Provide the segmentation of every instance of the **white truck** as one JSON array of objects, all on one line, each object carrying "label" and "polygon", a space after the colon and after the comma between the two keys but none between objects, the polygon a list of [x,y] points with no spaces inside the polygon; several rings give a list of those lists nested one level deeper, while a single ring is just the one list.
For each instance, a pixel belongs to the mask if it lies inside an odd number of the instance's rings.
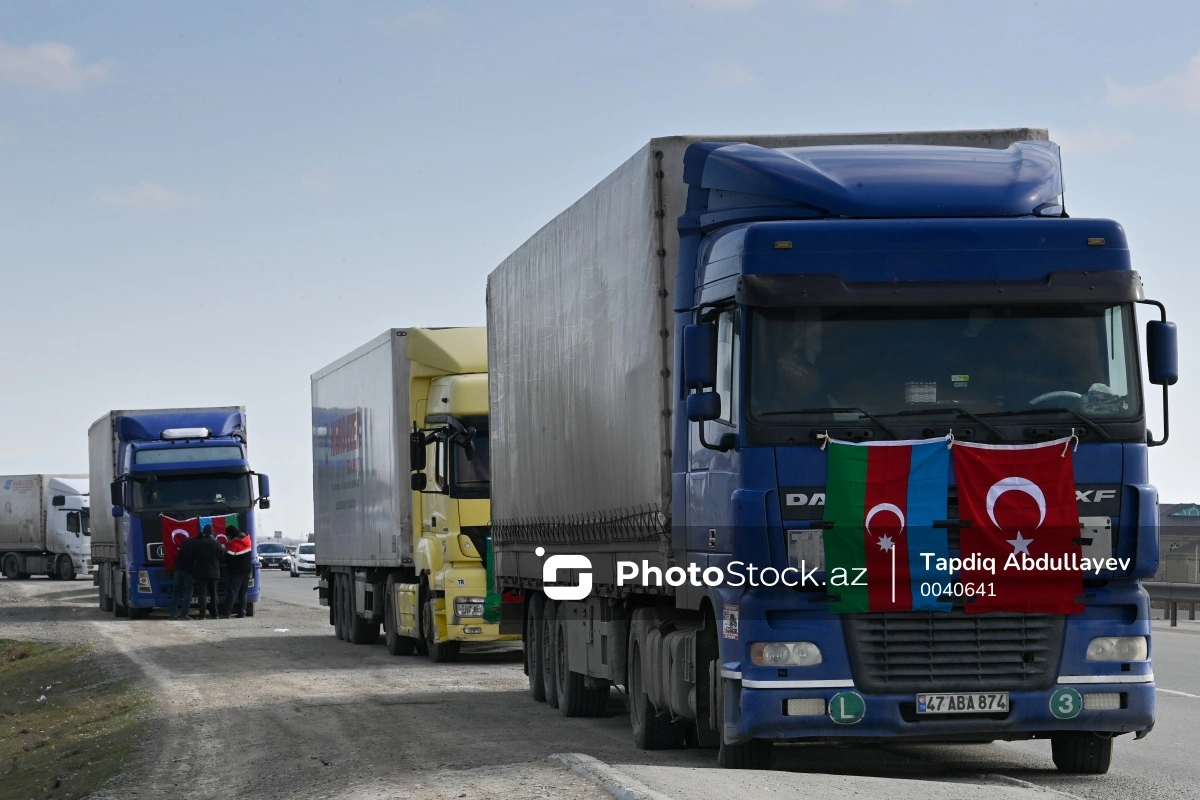
[{"label": "white truck", "polygon": [[88,574],[92,569],[88,485],[87,475],[35,475],[0,476],[0,568],[7,579],[23,579],[35,574],[44,574],[53,579],[73,580],[79,574]]}]

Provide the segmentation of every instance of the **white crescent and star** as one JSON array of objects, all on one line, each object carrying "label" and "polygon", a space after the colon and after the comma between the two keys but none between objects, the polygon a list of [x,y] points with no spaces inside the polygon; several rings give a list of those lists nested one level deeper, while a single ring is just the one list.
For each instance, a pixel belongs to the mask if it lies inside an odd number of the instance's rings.
[{"label": "white crescent and star", "polygon": [[178,547],[182,539],[190,538],[190,533],[186,530],[181,528],[177,528],[172,531],[170,535],[173,542]]},{"label": "white crescent and star", "polygon": [[[986,500],[986,506],[987,512],[994,526],[1000,528],[994,513],[995,504],[1004,493],[1011,491],[1018,491],[1027,494],[1037,503],[1039,511],[1039,521],[1035,528],[1040,528],[1046,517],[1046,503],[1044,493],[1038,485],[1027,479],[1018,477],[1010,477],[999,480],[989,489]],[[1015,539],[1006,540],[1014,549],[1014,554],[1029,554],[1029,545],[1033,543],[1034,539],[1024,537],[1022,532],[1018,531]]]},{"label": "white crescent and star", "polygon": [[[903,512],[897,505],[890,503],[879,503],[871,508],[867,514],[864,523],[864,527],[869,535],[870,533],[870,527],[872,519],[878,514],[886,512],[894,514],[897,518],[900,524],[900,532],[904,531],[906,524],[905,516]],[[878,544],[881,550],[886,551],[891,551],[895,544],[891,536],[883,535],[878,540]]]}]

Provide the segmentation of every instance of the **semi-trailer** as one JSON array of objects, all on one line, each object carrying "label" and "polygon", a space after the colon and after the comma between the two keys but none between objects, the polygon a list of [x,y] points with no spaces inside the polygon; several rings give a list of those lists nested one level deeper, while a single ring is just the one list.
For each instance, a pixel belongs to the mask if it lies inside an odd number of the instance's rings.
[{"label": "semi-trailer", "polygon": [[8,579],[28,578],[32,574],[44,574],[51,578],[73,580],[79,574],[88,575],[91,568],[91,532],[87,475],[0,475],[0,568]]},{"label": "semi-trailer", "polygon": [[[110,510],[93,521],[92,552],[97,568],[100,610],[137,619],[148,617],[154,608],[168,608],[175,580],[167,568],[164,544],[164,519],[179,531],[165,531],[169,535],[198,526],[202,520],[236,517],[236,524],[256,542],[256,509],[269,507],[269,482],[266,475],[253,472],[248,457],[245,408],[237,407],[108,411],[91,425],[88,434],[91,496],[110,499]],[[261,584],[257,556],[249,583],[247,613],[253,615],[253,604],[259,600]],[[217,591],[224,597],[225,577],[223,568]]]},{"label": "semi-trailer", "polygon": [[[1165,442],[1147,431],[1136,309],[1148,303],[1145,372],[1164,391],[1176,378],[1175,332],[1161,304],[1146,300],[1121,226],[1111,220],[1071,218],[1065,212],[1059,150],[1042,128],[893,134],[654,138],[517,249],[487,279],[493,521],[496,587],[523,595],[529,693],[571,717],[603,714],[612,684],[624,687],[634,740],[641,747],[712,746],[725,767],[765,767],[778,741],[969,741],[1049,739],[1056,767],[1068,772],[1104,773],[1117,735],[1146,736],[1155,722],[1149,602],[1137,579],[1154,576],[1158,558],[1157,492],[1148,480],[1147,448]],[[1079,526],[1062,545],[1106,565],[1087,575],[1071,612],[978,612],[959,568],[936,590],[937,610],[841,611],[852,593],[825,564],[832,542],[863,541],[863,528],[835,531],[825,504],[831,443],[917,442],[937,439],[1013,450],[1062,438],[1072,448]],[[988,519],[958,515],[959,478],[944,471],[943,518],[930,522],[952,556],[962,556]],[[1040,487],[1018,476],[988,492],[988,515],[1003,493],[1045,506]],[[1007,535],[1013,548],[1029,548],[1037,512],[1033,524]]]},{"label": "semi-trailer", "polygon": [[463,644],[520,640],[523,606],[488,591],[488,561],[490,557],[486,333],[483,328],[392,328],[311,376],[316,563],[320,602],[327,606],[336,637],[359,645],[377,642],[382,624],[388,650],[397,656],[422,652],[438,663],[456,659]]}]

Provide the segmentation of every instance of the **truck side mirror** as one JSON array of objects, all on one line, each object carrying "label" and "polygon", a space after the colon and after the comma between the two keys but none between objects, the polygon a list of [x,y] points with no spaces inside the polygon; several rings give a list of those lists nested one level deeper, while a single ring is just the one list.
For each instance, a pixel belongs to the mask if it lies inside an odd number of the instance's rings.
[{"label": "truck side mirror", "polygon": [[[110,483],[110,501],[114,508],[123,507],[124,503],[123,490],[123,481],[116,480]],[[114,513],[114,516],[121,516],[118,514]]]},{"label": "truck side mirror", "polygon": [[709,391],[689,395],[687,399],[687,414],[690,422],[704,422],[719,419],[721,415],[721,397],[716,391]]},{"label": "truck side mirror", "polygon": [[410,434],[410,469],[415,472],[426,469],[426,445],[424,437],[419,431],[415,430]]},{"label": "truck side mirror", "polygon": [[265,510],[270,508],[270,497],[259,497],[258,503],[258,507]]},{"label": "truck side mirror", "polygon": [[1178,353],[1177,330],[1175,323],[1164,321],[1148,321],[1147,326],[1148,377],[1152,384],[1165,386],[1174,385],[1178,379]]},{"label": "truck side mirror", "polygon": [[425,473],[421,472],[414,472],[411,476],[411,487],[412,491],[420,492],[425,490],[427,485],[427,477]]},{"label": "truck side mirror", "polygon": [[257,477],[258,485],[258,493],[261,499],[265,500],[270,497],[270,486],[269,477],[265,474],[258,473]]},{"label": "truck side mirror", "polygon": [[684,384],[686,388],[697,389],[714,386],[716,379],[717,327],[711,323],[685,325],[683,331],[682,354]]}]

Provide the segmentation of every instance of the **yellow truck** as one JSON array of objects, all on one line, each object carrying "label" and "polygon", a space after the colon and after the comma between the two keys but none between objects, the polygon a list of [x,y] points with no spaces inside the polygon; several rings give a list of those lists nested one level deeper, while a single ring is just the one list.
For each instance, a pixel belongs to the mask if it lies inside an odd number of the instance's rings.
[{"label": "yellow truck", "polygon": [[490,469],[488,434],[487,341],[484,327],[391,329],[311,376],[316,563],[320,598],[338,638],[358,644],[378,642],[381,626],[389,652],[400,656],[420,652],[439,662],[455,660],[463,643],[521,640],[523,606],[517,594],[505,597],[491,592]]}]

